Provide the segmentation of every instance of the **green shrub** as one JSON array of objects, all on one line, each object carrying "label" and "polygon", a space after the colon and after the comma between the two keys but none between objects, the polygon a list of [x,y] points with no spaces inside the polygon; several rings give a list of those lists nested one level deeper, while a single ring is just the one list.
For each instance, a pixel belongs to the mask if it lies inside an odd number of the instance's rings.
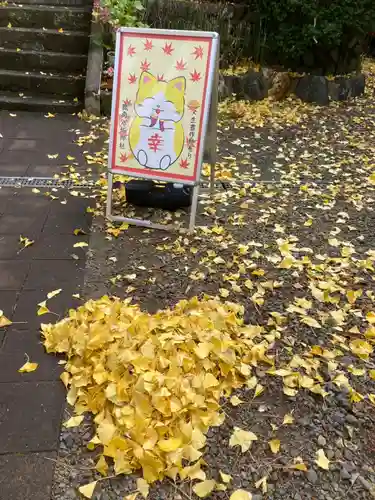
[{"label": "green shrub", "polygon": [[144,10],[144,6],[140,0],[102,0],[102,6],[106,11],[108,15],[108,20],[112,26],[119,27],[117,26],[136,27],[142,26],[140,19]]},{"label": "green shrub", "polygon": [[[261,15],[264,51],[263,56],[266,62],[274,64],[279,64],[294,70],[312,68],[316,72],[337,74],[356,70],[360,58],[366,33],[370,31],[375,19],[375,0],[256,0],[256,6]],[[250,0],[251,6],[255,2]]]}]

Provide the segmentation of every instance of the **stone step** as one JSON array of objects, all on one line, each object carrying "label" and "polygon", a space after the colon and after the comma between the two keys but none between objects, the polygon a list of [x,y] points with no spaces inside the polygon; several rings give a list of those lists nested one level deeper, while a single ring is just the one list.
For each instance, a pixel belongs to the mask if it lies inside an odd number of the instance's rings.
[{"label": "stone step", "polygon": [[50,52],[27,50],[5,49],[0,51],[0,68],[11,70],[18,70],[21,68],[25,71],[57,71],[64,73],[85,72],[87,64],[87,54],[76,54],[57,52]]},{"label": "stone step", "polygon": [[88,6],[92,7],[93,0],[13,0],[12,3],[19,5],[45,5],[62,6],[77,7],[84,6]]},{"label": "stone step", "polygon": [[0,109],[15,110],[40,111],[47,112],[75,113],[83,109],[83,102],[78,99],[60,99],[53,95],[44,95],[44,96],[28,93],[22,96],[17,93],[11,92],[0,92]]},{"label": "stone step", "polygon": [[91,19],[91,7],[70,7],[58,6],[36,5],[21,5],[9,4],[0,6],[0,27],[6,27],[10,24],[14,27],[20,27],[42,29],[40,28],[55,29],[63,29],[89,32]]},{"label": "stone step", "polygon": [[46,51],[75,53],[82,54],[87,54],[89,42],[89,37],[87,33],[79,31],[67,31],[59,32],[56,28],[55,30],[47,29],[21,28],[15,27],[7,28],[0,28],[0,43],[2,47],[9,49],[16,49]]},{"label": "stone step", "polygon": [[57,96],[65,96],[82,97],[84,93],[85,81],[85,77],[81,75],[69,75],[54,73],[56,74],[41,72],[29,72],[9,70],[4,70],[0,69],[0,91],[9,91],[19,93],[31,92],[41,94],[54,94]]}]

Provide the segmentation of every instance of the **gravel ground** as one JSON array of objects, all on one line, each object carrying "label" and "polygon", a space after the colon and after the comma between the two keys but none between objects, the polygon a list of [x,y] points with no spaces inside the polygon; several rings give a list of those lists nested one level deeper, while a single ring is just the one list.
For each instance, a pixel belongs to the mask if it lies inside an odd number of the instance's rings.
[{"label": "gravel ground", "polygon": [[[375,394],[374,355],[359,355],[352,346],[354,340],[362,339],[368,325],[366,314],[375,310],[374,238],[375,216],[375,181],[369,178],[375,171],[375,74],[369,73],[366,95],[360,99],[323,108],[303,105],[293,101],[282,104],[278,114],[255,120],[260,106],[241,108],[237,105],[224,110],[219,129],[220,176],[228,181],[227,189],[220,188],[213,198],[202,196],[197,221],[198,229],[194,235],[130,228],[115,237],[114,228],[99,216],[94,220],[86,277],[86,298],[95,298],[107,294],[128,297],[150,312],[173,305],[180,299],[205,293],[243,304],[247,322],[280,333],[273,352],[280,366],[289,362],[295,354],[305,357],[313,345],[334,352],[333,357],[317,354],[322,363],[320,370],[325,397],[302,388],[293,397],[283,393],[283,378],[266,374],[267,367],[257,367],[256,377],[265,390],[256,397],[250,388],[237,391],[242,403],[236,407],[223,400],[224,425],[210,430],[204,455],[207,476],[219,481],[219,471],[230,474],[232,479],[227,491],[211,493],[210,499],[228,499],[232,491],[242,488],[252,493],[254,499],[317,499],[321,500],[368,499],[375,497],[375,407],[368,395]],[[79,428],[62,430],[60,452],[55,475],[53,500],[78,499],[77,487],[100,477],[94,468],[97,452],[88,451],[86,446],[94,431],[88,415]],[[121,499],[135,490],[135,475],[102,480],[97,486],[93,498],[103,500]],[[177,483],[166,480],[152,486],[149,497],[153,500],[195,498],[191,482]],[[173,223],[177,227],[188,219],[184,212],[164,213],[123,207],[119,190],[116,210]],[[254,432],[259,439],[246,454],[227,445],[234,426]],[[315,464],[316,452],[322,448],[330,461],[329,471]],[[281,443],[280,451],[273,455],[267,442],[277,437]],[[307,467],[307,472],[293,469],[298,456]],[[293,414],[293,424],[282,424],[285,414]],[[315,318],[319,326],[303,322],[306,317]],[[350,385],[338,381],[340,375],[347,377]],[[237,119],[227,121],[229,113]]]}]

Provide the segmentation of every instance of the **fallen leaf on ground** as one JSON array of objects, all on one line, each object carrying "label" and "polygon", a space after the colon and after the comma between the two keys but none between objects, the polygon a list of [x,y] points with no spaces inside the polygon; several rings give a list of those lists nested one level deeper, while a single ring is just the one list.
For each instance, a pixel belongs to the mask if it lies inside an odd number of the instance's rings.
[{"label": "fallen leaf on ground", "polygon": [[283,420],[283,424],[292,424],[294,422],[294,418],[292,414],[285,414]]},{"label": "fallen leaf on ground", "polygon": [[84,416],[80,415],[81,416],[74,416],[69,419],[63,423],[64,427],[69,428],[71,428],[76,427],[80,425],[84,419]]},{"label": "fallen leaf on ground", "polygon": [[213,480],[206,480],[199,483],[196,483],[192,488],[194,492],[198,497],[203,498],[207,497],[213,490],[215,488],[216,482]]},{"label": "fallen leaf on ground", "polygon": [[139,493],[144,497],[142,498],[147,498],[147,497],[149,493],[149,484],[142,478],[138,478],[136,482],[137,484],[137,489]]},{"label": "fallen leaf on ground", "polygon": [[329,470],[329,466],[330,462],[325,453],[323,449],[319,449],[316,454],[317,458],[316,457],[315,463],[321,468],[327,470]]},{"label": "fallen leaf on ground", "polygon": [[259,489],[260,488],[261,488],[263,493],[267,493],[268,488],[267,486],[267,482],[268,476],[265,476],[263,477],[255,483],[255,487]]},{"label": "fallen leaf on ground", "polygon": [[62,289],[57,289],[52,291],[48,293],[47,294],[47,298],[50,299],[56,296],[61,293]]},{"label": "fallen leaf on ground", "polygon": [[233,432],[230,438],[229,445],[231,447],[238,445],[240,446],[243,453],[250,449],[252,442],[258,439],[256,435],[252,432],[243,430],[237,427],[235,427]]},{"label": "fallen leaf on ground", "polygon": [[79,487],[78,490],[85,498],[91,499],[95,489],[97,482],[96,480],[85,485]]},{"label": "fallen leaf on ground", "polygon": [[38,307],[37,314],[38,316],[43,315],[47,313],[50,313],[50,311],[47,306],[46,303],[46,301],[42,301],[41,303],[38,303],[39,309]]},{"label": "fallen leaf on ground", "polygon": [[252,500],[252,494],[243,489],[239,489],[232,493],[230,497],[230,500]]},{"label": "fallen leaf on ground", "polygon": [[18,369],[18,372],[23,373],[27,373],[35,371],[38,367],[38,363],[30,362],[28,361]]},{"label": "fallen leaf on ground", "polygon": [[26,247],[33,245],[35,241],[30,239],[26,237],[24,237],[20,235],[19,239],[21,244],[23,244],[24,248],[28,248]]},{"label": "fallen leaf on ground", "polygon": [[228,474],[226,474],[221,471],[219,471],[220,476],[222,481],[227,484],[228,483],[232,480],[232,476]]},{"label": "fallen leaf on ground", "polygon": [[0,310],[0,328],[3,327],[7,326],[12,324],[12,320],[11,322],[6,316],[5,318],[4,314],[2,310]]},{"label": "fallen leaf on ground", "polygon": [[272,452],[272,453],[276,454],[279,452],[280,446],[281,444],[279,439],[274,439],[268,442],[268,443]]}]

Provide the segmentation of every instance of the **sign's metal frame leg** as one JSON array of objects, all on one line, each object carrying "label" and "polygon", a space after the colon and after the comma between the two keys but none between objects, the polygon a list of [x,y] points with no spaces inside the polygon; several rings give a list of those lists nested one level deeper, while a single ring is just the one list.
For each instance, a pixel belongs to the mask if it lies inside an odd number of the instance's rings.
[{"label": "sign's metal frame leg", "polygon": [[188,229],[190,234],[194,231],[196,217],[198,201],[199,193],[199,184],[197,184],[193,187],[193,191],[192,200],[190,214],[189,227]]},{"label": "sign's metal frame leg", "polygon": [[214,194],[215,186],[215,162],[212,162],[210,165],[210,195],[212,195]]},{"label": "sign's metal frame leg", "polygon": [[106,213],[106,217],[110,220],[112,220],[112,208],[113,188],[113,173],[109,171],[108,170],[107,177],[107,194]]}]

